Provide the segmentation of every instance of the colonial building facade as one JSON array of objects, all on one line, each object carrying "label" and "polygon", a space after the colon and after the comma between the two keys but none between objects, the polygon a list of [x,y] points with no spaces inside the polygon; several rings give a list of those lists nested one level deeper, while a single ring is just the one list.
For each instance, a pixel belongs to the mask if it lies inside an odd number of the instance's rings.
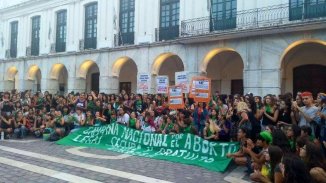
[{"label": "colonial building facade", "polygon": [[73,91],[78,92],[94,90],[107,93],[117,93],[122,89],[136,93],[137,73],[150,73],[152,77],[152,91],[155,91],[155,77],[159,75],[169,75],[170,84],[174,84],[174,73],[180,71],[188,71],[190,76],[205,75],[212,78],[212,88],[225,94],[244,93],[251,92],[257,95],[276,94],[306,90],[317,92],[326,90],[326,0],[320,0],[127,0],[1,0],[0,5],[0,92],[15,89],[21,91],[29,89],[34,91],[67,92]]}]

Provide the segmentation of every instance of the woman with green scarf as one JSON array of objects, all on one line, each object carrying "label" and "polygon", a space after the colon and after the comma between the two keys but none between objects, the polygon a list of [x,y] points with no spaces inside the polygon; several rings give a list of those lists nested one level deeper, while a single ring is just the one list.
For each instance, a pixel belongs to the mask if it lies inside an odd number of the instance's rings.
[{"label": "woman with green scarf", "polygon": [[275,98],[271,95],[269,94],[264,97],[264,107],[263,107],[261,112],[262,116],[262,126],[264,130],[266,126],[271,125],[276,126],[278,121],[277,121],[279,113],[279,110],[275,102]]},{"label": "woman with green scarf", "polygon": [[130,114],[130,118],[128,124],[127,122],[127,126],[133,129],[138,129],[140,128],[140,124],[138,119],[136,118],[136,114],[137,113],[133,112]]}]

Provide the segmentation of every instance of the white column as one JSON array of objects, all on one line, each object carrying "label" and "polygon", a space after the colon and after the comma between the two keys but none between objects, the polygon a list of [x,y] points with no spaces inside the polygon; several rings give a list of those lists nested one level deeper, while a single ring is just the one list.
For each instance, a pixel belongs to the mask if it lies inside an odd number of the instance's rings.
[{"label": "white column", "polygon": [[58,80],[55,79],[51,79],[45,78],[41,80],[41,88],[42,92],[47,91],[50,93],[54,94],[58,92],[59,91],[59,87]]},{"label": "white column", "polygon": [[150,90],[152,94],[155,94],[156,92],[156,86],[157,88],[156,83],[156,79],[157,75],[153,75],[155,74],[151,75],[152,79],[151,77],[151,90]]},{"label": "white column", "polygon": [[32,90],[34,86],[34,80],[28,80],[22,79],[18,79],[18,83],[17,90],[19,91]]},{"label": "white column", "polygon": [[11,81],[6,80],[8,81],[3,80],[1,81],[0,82],[0,91],[2,92],[6,91],[10,91],[10,90],[14,89],[14,83],[15,82]]},{"label": "white column", "polygon": [[76,77],[69,77],[68,80],[68,92],[70,92],[74,91],[75,93],[80,92],[78,93],[82,92],[85,92],[86,90],[86,80],[84,78]]},{"label": "white column", "polygon": [[110,76],[101,76],[100,74],[99,83],[99,91],[107,94],[109,93],[111,85],[113,84],[111,83],[110,82]]},{"label": "white column", "polygon": [[[110,76],[112,77],[106,77],[106,81],[105,79],[104,83],[105,81],[108,86],[107,93],[110,94],[118,94],[119,92],[119,78],[114,76]],[[101,88],[101,84],[100,82],[100,86]]]}]

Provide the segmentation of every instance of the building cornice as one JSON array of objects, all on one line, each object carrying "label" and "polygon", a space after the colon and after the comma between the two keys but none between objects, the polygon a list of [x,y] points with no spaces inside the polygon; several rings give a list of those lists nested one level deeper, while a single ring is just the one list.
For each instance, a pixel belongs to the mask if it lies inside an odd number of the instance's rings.
[{"label": "building cornice", "polygon": [[13,18],[20,17],[28,15],[32,13],[38,12],[50,9],[72,3],[76,1],[77,0],[31,0],[26,2],[25,2],[15,5],[2,9],[0,9],[0,11],[1,19],[4,20]]}]

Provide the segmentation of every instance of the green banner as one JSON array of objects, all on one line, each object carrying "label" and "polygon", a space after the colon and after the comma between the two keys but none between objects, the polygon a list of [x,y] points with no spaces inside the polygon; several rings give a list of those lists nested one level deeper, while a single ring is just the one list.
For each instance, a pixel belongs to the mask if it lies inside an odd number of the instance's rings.
[{"label": "green banner", "polygon": [[113,124],[97,127],[83,128],[58,141],[57,144],[63,145],[92,147],[97,148],[111,150],[117,152],[163,160],[199,166],[210,170],[224,172],[231,160],[226,158],[226,154],[230,152],[232,153],[237,151],[239,147],[238,143],[212,142],[202,139],[201,137],[190,134],[182,134],[168,135],[147,133],[132,129],[115,123]]}]

